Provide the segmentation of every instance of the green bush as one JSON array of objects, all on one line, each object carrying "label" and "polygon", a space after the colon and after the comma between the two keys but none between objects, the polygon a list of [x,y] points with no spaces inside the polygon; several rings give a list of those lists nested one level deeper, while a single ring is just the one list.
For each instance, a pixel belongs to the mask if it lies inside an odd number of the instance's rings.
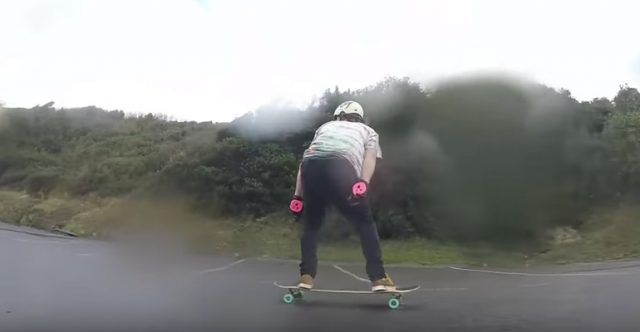
[{"label": "green bush", "polygon": [[283,208],[291,195],[295,177],[291,175],[297,170],[297,162],[293,154],[272,143],[252,143],[241,138],[227,138],[217,144],[215,148],[197,160],[188,160],[184,163],[175,165],[169,174],[176,177],[174,181],[181,187],[187,191],[193,193],[202,204],[214,206],[216,210],[224,213],[238,215],[246,214],[260,216]]},{"label": "green bush", "polygon": [[[640,195],[640,95],[634,87],[622,86],[613,101],[601,97],[588,102],[577,102],[567,90],[556,90],[540,85],[487,77],[473,80],[451,80],[427,89],[407,79],[389,78],[371,86],[354,91],[328,90],[311,105],[303,109],[277,105],[266,105],[227,124],[170,121],[163,115],[126,116],[122,111],[107,111],[94,107],[58,109],[51,103],[29,109],[7,108],[0,110],[0,185],[45,196],[53,191],[80,197],[95,195],[111,197],[142,193],[185,194],[199,210],[210,215],[249,219],[284,211],[293,192],[297,166],[317,127],[330,119],[336,106],[344,100],[357,100],[365,107],[369,124],[380,134],[383,157],[378,163],[371,188],[374,215],[383,238],[429,237],[444,240],[471,241],[521,245],[539,240],[546,230],[558,227],[579,227],[592,208]],[[330,238],[343,238],[351,226],[334,217]]]},{"label": "green bush", "polygon": [[54,170],[41,170],[36,172],[29,175],[25,180],[26,191],[30,195],[34,197],[46,198],[56,186],[58,182],[59,178],[59,174]]}]

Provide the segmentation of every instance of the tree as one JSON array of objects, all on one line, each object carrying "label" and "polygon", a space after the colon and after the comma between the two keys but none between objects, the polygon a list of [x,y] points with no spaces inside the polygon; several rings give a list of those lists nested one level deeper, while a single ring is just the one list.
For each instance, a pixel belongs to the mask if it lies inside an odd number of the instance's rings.
[{"label": "tree", "polygon": [[628,112],[624,113],[616,113],[611,116],[603,133],[611,166],[609,172],[613,181],[613,186],[618,189],[620,193],[629,194],[636,194],[640,193],[640,112]]},{"label": "tree", "polygon": [[628,85],[619,86],[621,87],[617,94],[613,101],[614,102],[616,111],[624,113],[635,112],[640,111],[640,92],[635,88],[629,87]]},{"label": "tree", "polygon": [[302,110],[283,103],[266,105],[227,124],[180,122],[158,114],[126,115],[121,111],[108,111],[92,106],[70,109],[54,108],[53,102],[31,108],[0,108],[0,185],[42,196],[55,191],[78,196],[93,194],[112,196],[180,189],[204,212],[232,217],[242,215],[257,217],[284,210],[293,192],[296,171],[304,150],[321,124],[331,120],[335,107],[345,100],[356,100],[364,106],[368,122],[380,135],[383,159],[379,161],[371,186],[374,214],[382,237],[424,236],[446,240],[477,241],[518,244],[534,241],[549,228],[566,225],[577,226],[590,208],[630,195],[640,194],[640,95],[635,88],[623,85],[614,100],[597,98],[589,102],[576,102],[568,89],[556,90],[540,85],[485,77],[477,79],[449,80],[428,90],[406,78],[389,78],[359,90],[329,89],[318,99]]},{"label": "tree", "polygon": [[597,133],[601,133],[605,126],[606,122],[608,118],[615,110],[615,106],[609,99],[605,98],[594,98],[591,102],[581,104],[586,111],[585,115],[585,125],[591,131]]}]

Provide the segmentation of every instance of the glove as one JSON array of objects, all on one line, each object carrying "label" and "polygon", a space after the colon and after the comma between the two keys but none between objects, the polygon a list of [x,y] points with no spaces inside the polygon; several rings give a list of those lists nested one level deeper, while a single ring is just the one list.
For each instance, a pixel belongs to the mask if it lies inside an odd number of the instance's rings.
[{"label": "glove", "polygon": [[368,182],[362,179],[360,179],[355,183],[353,184],[352,189],[352,194],[354,198],[360,198],[366,196],[368,189]]},{"label": "glove", "polygon": [[298,195],[294,195],[294,196],[290,203],[289,208],[290,212],[296,216],[301,214],[303,210],[304,205],[303,202],[302,197]]}]

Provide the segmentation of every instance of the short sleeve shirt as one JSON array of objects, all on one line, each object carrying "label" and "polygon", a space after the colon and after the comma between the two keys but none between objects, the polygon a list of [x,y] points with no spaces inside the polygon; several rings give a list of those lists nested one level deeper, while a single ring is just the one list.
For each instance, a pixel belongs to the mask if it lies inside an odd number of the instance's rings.
[{"label": "short sleeve shirt", "polygon": [[347,159],[354,167],[358,175],[361,176],[364,157],[366,150],[375,149],[377,158],[382,158],[382,155],[379,143],[379,136],[375,130],[363,123],[344,121],[330,121],[318,128],[312,141],[308,149],[304,151],[303,159],[312,158],[341,157]]}]

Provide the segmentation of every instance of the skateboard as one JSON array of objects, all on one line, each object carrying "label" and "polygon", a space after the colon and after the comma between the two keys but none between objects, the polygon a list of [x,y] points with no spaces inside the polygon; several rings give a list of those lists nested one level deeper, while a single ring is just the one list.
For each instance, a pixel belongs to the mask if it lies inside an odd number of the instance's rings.
[{"label": "skateboard", "polygon": [[403,294],[417,290],[421,287],[417,285],[402,287],[398,287],[393,291],[384,291],[374,292],[370,290],[349,290],[327,289],[319,289],[315,288],[308,290],[309,289],[300,288],[296,285],[282,285],[274,281],[274,285],[280,288],[288,290],[288,293],[284,294],[282,298],[284,303],[291,304],[297,299],[303,298],[303,292],[337,293],[346,294],[386,294],[391,295],[387,303],[390,309],[398,309],[400,306],[400,302]]}]

